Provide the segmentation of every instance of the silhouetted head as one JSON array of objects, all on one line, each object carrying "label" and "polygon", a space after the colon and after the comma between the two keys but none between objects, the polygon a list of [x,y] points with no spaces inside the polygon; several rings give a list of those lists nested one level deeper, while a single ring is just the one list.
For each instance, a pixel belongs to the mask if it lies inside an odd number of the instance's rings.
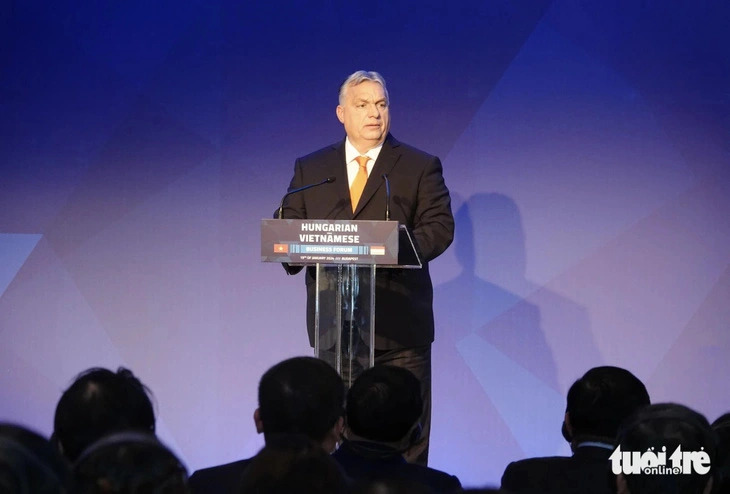
[{"label": "silhouetted head", "polygon": [[0,427],[0,493],[27,494],[62,494],[69,491],[70,470],[68,464],[55,447],[46,439],[40,435],[21,426],[2,423]]},{"label": "silhouetted head", "polygon": [[87,448],[79,457],[74,468],[77,494],[140,494],[145,493],[168,494],[188,494],[187,479],[187,472],[181,461],[151,433],[127,431],[113,434],[104,437]]},{"label": "silhouetted head", "polygon": [[346,413],[348,430],[359,438],[374,442],[388,443],[399,449],[406,449],[416,438],[410,437],[418,431],[419,419],[423,411],[423,403],[420,382],[411,372],[403,368],[385,365],[379,365],[366,370],[354,382],[347,395]]},{"label": "silhouetted head", "polygon": [[619,494],[708,494],[712,488],[713,466],[717,456],[716,437],[705,417],[690,408],[676,404],[655,404],[639,410],[625,421],[619,429],[616,443],[621,449],[621,453],[634,452],[645,453],[652,447],[654,452],[666,452],[667,466],[674,466],[670,458],[680,446],[684,453],[701,452],[707,455],[709,470],[703,474],[696,471],[694,465],[689,469],[690,473],[663,474],[655,472],[643,472],[631,474],[621,474],[617,476],[617,489]]},{"label": "silhouetted head", "polygon": [[295,357],[276,364],[265,373],[260,380],[258,392],[259,407],[254,416],[258,431],[264,433],[267,443],[275,434],[302,434],[328,448],[334,449],[335,442],[340,437],[332,438],[333,429],[337,429],[342,420],[344,399],[344,384],[335,370],[325,361],[310,357]]},{"label": "silhouetted head", "polygon": [[715,492],[722,493],[730,493],[730,413],[726,413],[715,420],[712,424],[712,428],[716,435],[718,440],[718,451],[716,465],[717,466],[715,479],[722,487]]},{"label": "silhouetted head", "polygon": [[626,369],[610,366],[602,366],[591,369],[573,384],[568,391],[566,413],[563,432],[569,442],[582,437],[604,438],[609,443],[613,442],[620,424],[635,411],[650,404],[650,399],[645,386],[639,379]]},{"label": "silhouetted head", "polygon": [[54,420],[54,437],[63,453],[69,460],[74,461],[84,449],[97,440],[110,433],[127,430],[139,430],[153,433],[155,429],[155,418],[150,392],[130,370],[120,367],[116,373],[104,368],[93,368],[85,371],[78,375],[73,383],[62,395],[56,408]]}]

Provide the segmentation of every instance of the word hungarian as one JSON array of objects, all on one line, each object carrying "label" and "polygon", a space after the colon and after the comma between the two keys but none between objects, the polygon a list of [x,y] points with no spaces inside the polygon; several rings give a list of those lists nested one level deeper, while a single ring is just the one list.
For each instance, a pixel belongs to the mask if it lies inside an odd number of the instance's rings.
[{"label": "word hungarian", "polygon": [[301,223],[301,231],[320,232],[335,232],[358,233],[358,224],[342,223],[343,224],[335,223],[336,224],[329,223]]},{"label": "word hungarian", "polygon": [[699,451],[682,451],[680,444],[668,458],[671,465],[667,463],[666,445],[662,447],[661,451],[657,452],[652,448],[643,453],[634,451],[622,451],[619,445],[610,456],[612,472],[616,475],[623,473],[625,475],[644,473],[642,474],[672,475],[697,473],[703,475],[708,473],[710,469],[710,458],[703,448]]}]

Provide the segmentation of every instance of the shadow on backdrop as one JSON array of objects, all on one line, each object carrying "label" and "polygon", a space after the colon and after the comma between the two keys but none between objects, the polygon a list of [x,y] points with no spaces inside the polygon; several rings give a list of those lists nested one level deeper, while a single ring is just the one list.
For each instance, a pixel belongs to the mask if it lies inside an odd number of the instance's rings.
[{"label": "shadow on backdrop", "polygon": [[589,318],[584,308],[547,288],[531,282],[526,278],[527,261],[525,235],[519,209],[511,198],[499,193],[480,193],[469,197],[456,211],[455,253],[462,272],[455,278],[435,288],[439,351],[436,357],[434,384],[448,397],[439,406],[451,416],[464,415],[465,411],[448,410],[457,404],[471,403],[467,421],[450,422],[446,434],[456,442],[464,440],[475,447],[470,457],[474,463],[467,470],[479,469],[486,474],[483,479],[498,479],[508,461],[532,455],[558,454],[564,446],[560,431],[565,405],[565,391],[573,379],[602,361],[591,332]]}]

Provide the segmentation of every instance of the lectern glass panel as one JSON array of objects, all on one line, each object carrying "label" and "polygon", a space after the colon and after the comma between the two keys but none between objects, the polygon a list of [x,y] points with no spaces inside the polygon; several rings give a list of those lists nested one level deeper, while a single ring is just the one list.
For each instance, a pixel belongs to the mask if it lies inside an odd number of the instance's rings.
[{"label": "lectern glass panel", "polygon": [[375,283],[376,265],[339,264],[335,265],[316,264],[315,333],[315,356],[328,362],[339,372],[348,388],[361,371],[373,366],[374,361],[375,311]]},{"label": "lectern glass panel", "polygon": [[376,269],[420,269],[422,265],[415,243],[408,229],[394,221],[350,220],[283,219],[274,220],[263,219],[261,223],[261,261],[283,263],[288,271],[293,266],[315,267],[316,276],[314,332],[315,356],[329,362],[340,374],[349,387],[360,372],[374,365]]}]

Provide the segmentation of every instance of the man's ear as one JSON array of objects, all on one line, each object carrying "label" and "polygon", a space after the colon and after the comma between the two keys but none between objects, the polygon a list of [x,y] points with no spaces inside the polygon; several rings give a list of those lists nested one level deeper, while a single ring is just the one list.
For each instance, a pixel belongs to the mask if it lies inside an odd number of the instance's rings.
[{"label": "man's ear", "polygon": [[51,436],[49,440],[52,445],[58,450],[63,457],[64,455],[65,457],[63,444],[61,443],[54,431]]},{"label": "man's ear", "polygon": [[339,104],[336,108],[336,114],[339,121],[344,124],[344,108],[340,105]]},{"label": "man's ear", "polygon": [[264,432],[264,427],[260,417],[260,410],[258,407],[254,412],[253,417],[257,433],[259,433],[259,434]]},{"label": "man's ear", "polygon": [[630,492],[626,483],[626,478],[622,472],[621,474],[617,475],[616,478],[616,482],[617,494],[630,494]]},{"label": "man's ear", "polygon": [[338,445],[342,442],[343,437],[344,423],[344,417],[341,416],[327,433],[322,441],[321,445],[324,450],[329,454],[333,453],[337,449]]},{"label": "man's ear", "polygon": [[345,420],[343,416],[340,416],[334,426],[332,430],[332,436],[336,442],[338,444],[342,442],[344,436],[345,424]]},{"label": "man's ear", "polygon": [[574,437],[573,432],[573,428],[570,421],[570,414],[566,411],[565,413],[561,431],[564,438],[567,442],[572,443],[573,437]]},{"label": "man's ear", "polygon": [[344,416],[340,416],[336,424],[336,429],[338,437],[338,441],[341,441],[344,433],[345,427],[345,420]]}]

